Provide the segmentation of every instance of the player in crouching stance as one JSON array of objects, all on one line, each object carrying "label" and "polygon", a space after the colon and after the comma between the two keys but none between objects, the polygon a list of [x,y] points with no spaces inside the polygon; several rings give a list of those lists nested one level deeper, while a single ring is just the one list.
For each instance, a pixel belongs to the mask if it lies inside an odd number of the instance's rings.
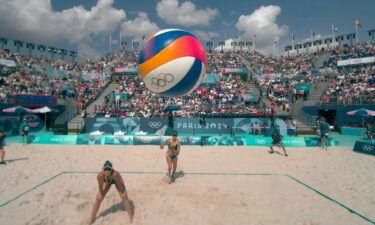
[{"label": "player in crouching stance", "polygon": [[288,156],[286,152],[286,150],[282,141],[282,136],[276,131],[278,130],[274,130],[272,134],[272,142],[270,146],[270,152],[271,154],[274,153],[273,146],[277,145],[278,146],[283,149],[285,156]]},{"label": "player in crouching stance", "polygon": [[90,222],[90,224],[94,223],[96,218],[96,215],[99,209],[100,205],[106,194],[109,190],[113,183],[115,186],[119,193],[124,205],[125,210],[127,211],[130,222],[134,221],[133,220],[133,217],[132,210],[131,210],[125,185],[124,181],[120,173],[112,168],[112,163],[108,161],[104,162],[103,170],[98,174],[97,178],[99,186],[99,192],[96,196],[96,198],[92,211]]}]

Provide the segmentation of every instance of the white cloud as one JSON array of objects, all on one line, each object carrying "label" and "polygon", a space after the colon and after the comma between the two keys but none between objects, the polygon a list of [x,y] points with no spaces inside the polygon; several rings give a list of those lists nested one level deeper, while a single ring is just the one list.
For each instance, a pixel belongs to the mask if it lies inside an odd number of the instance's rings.
[{"label": "white cloud", "polygon": [[[98,50],[94,50],[89,45],[93,38],[105,34],[109,34],[115,31],[126,16],[125,12],[120,9],[116,9],[112,7],[114,0],[98,0],[97,4],[87,11],[83,6],[78,6],[58,12],[52,9],[51,0],[2,0],[0,10],[0,34],[7,37],[40,43],[51,43],[65,41],[77,46],[79,51],[88,51],[93,54],[97,54]],[[85,54],[87,53],[79,52]]]},{"label": "white cloud", "polygon": [[232,42],[236,40],[231,38],[230,38],[226,40],[225,39],[225,43],[223,47],[219,46],[216,47],[215,50],[219,50],[223,49],[223,51],[226,51],[233,50],[233,47],[231,45]]},{"label": "white cloud", "polygon": [[147,13],[143,12],[139,12],[137,16],[134,20],[129,20],[125,22],[122,23],[121,27],[121,31],[122,35],[130,37],[133,36],[137,38],[141,38],[145,35],[147,37],[152,34],[155,33],[160,30],[159,26],[155,23],[151,22],[148,17]]},{"label": "white cloud", "polygon": [[219,33],[215,32],[213,32],[207,31],[207,32],[199,30],[196,30],[192,32],[202,41],[208,41],[212,39],[213,37],[217,42],[216,38],[219,37]]},{"label": "white cloud", "polygon": [[242,15],[240,16],[236,25],[237,29],[244,32],[243,33],[240,38],[246,41],[247,40],[252,40],[253,35],[256,34],[255,44],[256,50],[268,54],[273,53],[273,45],[275,40],[279,41],[280,38],[288,33],[288,26],[284,25],[279,26],[276,22],[276,18],[281,12],[281,8],[278,6],[268,5],[270,6],[262,6],[249,15]]},{"label": "white cloud", "polygon": [[[320,34],[316,34],[313,38],[314,41],[317,40],[321,39],[323,36]],[[301,42],[304,43],[308,41],[311,41],[311,37],[305,39]],[[299,43],[297,40],[296,43]]]},{"label": "white cloud", "polygon": [[159,17],[163,19],[169,24],[185,26],[209,25],[210,21],[214,19],[214,17],[218,15],[218,10],[210,8],[202,9],[197,9],[195,4],[190,1],[186,1],[180,4],[178,0],[161,0],[157,5],[156,9]]}]

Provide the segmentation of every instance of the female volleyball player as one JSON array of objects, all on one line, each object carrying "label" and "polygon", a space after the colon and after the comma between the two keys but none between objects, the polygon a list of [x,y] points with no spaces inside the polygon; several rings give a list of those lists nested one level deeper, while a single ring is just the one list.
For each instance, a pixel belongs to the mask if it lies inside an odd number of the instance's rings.
[{"label": "female volleyball player", "polygon": [[[171,184],[174,180],[174,176],[176,171],[177,165],[177,159],[180,152],[180,147],[181,145],[178,139],[177,138],[177,132],[174,132],[171,139],[167,139],[164,143],[168,145],[168,151],[167,149],[166,157],[168,168],[168,177],[170,178],[170,182]],[[164,147],[164,145],[162,143],[160,147],[162,150]],[[172,170],[172,175],[171,173]]]},{"label": "female volleyball player", "polygon": [[272,134],[272,142],[270,146],[270,152],[271,154],[274,153],[273,146],[277,145],[278,146],[281,148],[282,148],[283,152],[284,152],[285,156],[288,156],[286,152],[286,150],[284,145],[282,141],[282,137],[276,129],[275,129]]},{"label": "female volleyball player", "polygon": [[97,179],[99,187],[99,192],[96,196],[96,198],[92,211],[90,222],[90,224],[94,223],[96,218],[96,215],[99,209],[100,205],[106,194],[109,190],[113,183],[118,191],[123,202],[124,207],[128,214],[128,216],[131,223],[133,220],[133,215],[130,206],[127,193],[125,186],[124,181],[120,173],[112,168],[112,164],[110,161],[106,161],[103,166],[103,170],[98,174]]}]

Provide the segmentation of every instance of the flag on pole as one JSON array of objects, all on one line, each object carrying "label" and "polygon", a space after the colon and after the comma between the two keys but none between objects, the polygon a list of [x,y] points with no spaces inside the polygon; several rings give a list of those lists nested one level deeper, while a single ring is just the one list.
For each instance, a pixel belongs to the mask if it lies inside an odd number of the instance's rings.
[{"label": "flag on pole", "polygon": [[335,31],[333,32],[338,31],[338,28],[334,25],[332,25],[332,31]]},{"label": "flag on pole", "polygon": [[256,34],[254,34],[253,36],[254,40],[256,38]]},{"label": "flag on pole", "polygon": [[292,35],[292,50],[296,49],[295,48],[295,44],[294,42],[295,40],[295,36],[293,32]]},{"label": "flag on pole", "polygon": [[121,32],[120,30],[119,37],[119,46],[120,44],[119,48],[120,46],[120,52],[122,49],[122,37]]},{"label": "flag on pole", "polygon": [[112,38],[110,34],[109,41],[109,49],[110,53],[112,50],[111,45],[112,47]]},{"label": "flag on pole", "polygon": [[359,20],[355,20],[355,23],[357,28],[361,28],[362,26],[361,22]]}]

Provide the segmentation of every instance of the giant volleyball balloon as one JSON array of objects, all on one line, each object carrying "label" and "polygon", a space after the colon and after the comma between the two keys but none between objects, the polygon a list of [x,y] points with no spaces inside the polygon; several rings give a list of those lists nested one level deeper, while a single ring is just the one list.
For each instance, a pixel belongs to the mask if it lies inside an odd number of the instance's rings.
[{"label": "giant volleyball balloon", "polygon": [[177,29],[166,29],[158,32],[147,39],[139,56],[139,73],[146,86],[150,91],[166,97],[176,97],[188,94],[195,90],[206,77],[207,60],[204,48],[196,36],[186,31]]}]

